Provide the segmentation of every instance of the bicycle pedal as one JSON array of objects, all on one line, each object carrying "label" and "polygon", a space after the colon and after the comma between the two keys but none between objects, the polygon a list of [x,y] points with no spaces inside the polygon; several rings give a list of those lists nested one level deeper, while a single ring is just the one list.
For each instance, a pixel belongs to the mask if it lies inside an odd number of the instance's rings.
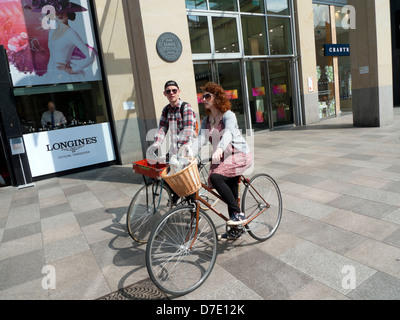
[{"label": "bicycle pedal", "polygon": [[231,240],[233,241],[241,239],[243,233],[236,233],[228,232],[222,235],[218,235],[218,240]]},{"label": "bicycle pedal", "polygon": [[243,231],[237,228],[232,228],[226,233],[231,237],[237,239],[242,236],[243,232]]}]

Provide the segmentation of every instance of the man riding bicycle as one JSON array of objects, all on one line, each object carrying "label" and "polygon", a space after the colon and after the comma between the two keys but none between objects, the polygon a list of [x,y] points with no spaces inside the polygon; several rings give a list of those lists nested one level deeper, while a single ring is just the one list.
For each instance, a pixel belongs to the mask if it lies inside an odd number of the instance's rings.
[{"label": "man riding bicycle", "polygon": [[[166,83],[164,87],[164,94],[170,103],[163,109],[157,132],[155,136],[153,145],[149,147],[147,154],[150,155],[157,153],[163,143],[168,132],[170,132],[170,146],[169,153],[167,156],[167,162],[174,154],[176,155],[181,147],[193,141],[196,136],[196,126],[197,122],[195,113],[189,103],[183,102],[180,98],[181,91],[178,85],[175,81],[171,80]],[[173,192],[173,203],[175,203],[180,197]]]}]

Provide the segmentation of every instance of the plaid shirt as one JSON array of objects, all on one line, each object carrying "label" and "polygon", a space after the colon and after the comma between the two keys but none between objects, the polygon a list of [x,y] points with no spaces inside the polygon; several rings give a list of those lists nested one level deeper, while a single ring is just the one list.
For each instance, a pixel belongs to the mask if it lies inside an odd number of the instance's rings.
[{"label": "plaid shirt", "polygon": [[170,147],[170,154],[176,154],[181,147],[194,139],[196,124],[196,116],[190,104],[186,104],[183,108],[183,113],[181,110],[183,102],[180,99],[178,107],[173,107],[169,104],[163,109],[158,130],[155,136],[154,143],[159,146],[161,146],[169,129],[170,131],[170,138],[171,142]]}]

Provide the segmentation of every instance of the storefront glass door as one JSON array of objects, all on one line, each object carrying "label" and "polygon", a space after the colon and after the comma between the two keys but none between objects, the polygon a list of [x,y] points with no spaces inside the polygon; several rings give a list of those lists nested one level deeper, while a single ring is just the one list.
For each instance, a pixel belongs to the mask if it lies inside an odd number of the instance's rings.
[{"label": "storefront glass door", "polygon": [[270,92],[272,112],[272,118],[273,126],[276,127],[294,123],[293,96],[293,88],[291,76],[292,72],[290,70],[290,60],[272,60],[268,62],[270,88]]},{"label": "storefront glass door", "polygon": [[246,62],[247,77],[248,85],[248,92],[250,108],[252,127],[256,131],[294,123],[293,106],[293,97],[292,82],[290,68],[290,60],[282,59],[284,60],[255,60]]},{"label": "storefront glass door", "polygon": [[248,85],[248,92],[252,126],[255,131],[266,129],[270,128],[270,106],[268,103],[269,90],[267,70],[267,61],[263,60],[255,60],[246,62],[246,66]]},{"label": "storefront glass door", "polygon": [[221,85],[225,90],[232,104],[232,110],[237,116],[239,127],[244,130],[246,128],[245,111],[244,107],[245,103],[243,98],[242,75],[239,61],[215,61],[213,62],[196,63],[194,66],[199,107],[200,116],[201,120],[206,115],[204,105],[202,99],[202,91],[201,89],[207,82],[212,81]]},{"label": "storefront glass door", "polygon": [[245,131],[246,125],[244,107],[245,103],[243,98],[242,77],[241,70],[239,61],[232,62],[216,62],[216,74],[218,78],[218,82],[225,90],[231,102],[232,106],[232,111],[236,114],[238,122],[239,128]]}]

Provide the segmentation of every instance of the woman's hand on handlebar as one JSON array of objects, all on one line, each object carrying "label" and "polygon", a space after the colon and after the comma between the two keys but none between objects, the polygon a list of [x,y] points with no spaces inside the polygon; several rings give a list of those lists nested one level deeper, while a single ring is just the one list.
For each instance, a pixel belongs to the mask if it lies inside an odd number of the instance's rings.
[{"label": "woman's hand on handlebar", "polygon": [[212,163],[215,164],[219,164],[221,159],[223,155],[223,151],[222,148],[218,148],[214,154],[213,153],[212,159]]}]

